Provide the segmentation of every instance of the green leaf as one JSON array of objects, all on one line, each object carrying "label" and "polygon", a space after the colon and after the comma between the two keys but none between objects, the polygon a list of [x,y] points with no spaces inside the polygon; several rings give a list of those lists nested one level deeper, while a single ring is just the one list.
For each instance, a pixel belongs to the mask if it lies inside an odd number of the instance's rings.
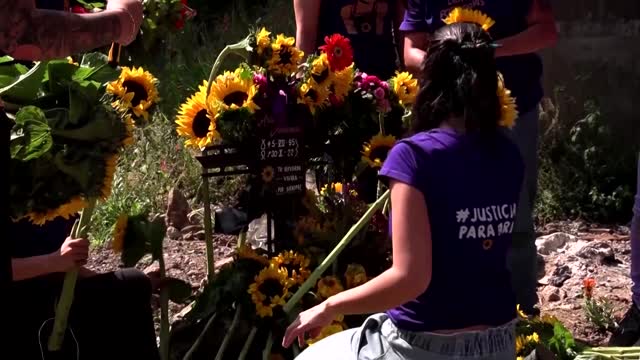
[{"label": "green leaf", "polygon": [[96,68],[108,64],[108,56],[102,53],[96,52],[84,54],[80,64],[81,64],[81,67],[87,67]]},{"label": "green leaf", "polygon": [[48,66],[48,75],[45,79],[48,83],[48,91],[51,93],[61,95],[67,93],[69,85],[75,72],[77,71],[78,67],[65,61],[53,61]]},{"label": "green leaf", "polygon": [[175,278],[167,277],[162,285],[167,287],[169,299],[175,303],[183,303],[190,297],[192,293],[192,289],[189,283],[179,279]]},{"label": "green leaf", "polygon": [[49,151],[53,144],[53,140],[51,134],[51,130],[47,122],[44,112],[39,108],[32,106],[27,106],[18,111],[16,115],[14,128],[10,145],[12,158],[23,161],[27,161],[38,158]]},{"label": "green leaf", "polygon": [[23,103],[28,102],[36,98],[46,71],[48,62],[44,61],[38,63],[26,73],[21,75],[11,84],[0,89],[0,96],[11,100],[14,102],[18,102]]},{"label": "green leaf", "polygon": [[87,142],[95,142],[105,140],[111,140],[115,138],[123,138],[126,129],[122,122],[112,110],[105,109],[103,105],[92,106],[90,110],[91,117],[89,122],[85,125],[81,127],[70,129],[54,129],[54,135],[57,136]]},{"label": "green leaf", "polygon": [[14,61],[14,59],[12,57],[8,56],[3,56],[1,57],[0,58],[0,64],[4,64],[5,63]]},{"label": "green leaf", "polygon": [[97,67],[80,67],[76,72],[72,78],[77,81],[81,81],[88,80],[97,82],[102,84],[110,82],[116,79],[119,75],[119,71],[107,64],[104,64]]},{"label": "green leaf", "polygon": [[149,252],[149,244],[147,236],[149,223],[147,219],[147,214],[138,214],[140,215],[129,216],[127,223],[126,232],[124,237],[123,250],[121,254],[121,260],[126,267],[133,267]]},{"label": "green leaf", "polygon": [[90,112],[95,106],[98,95],[100,84],[93,81],[85,81],[81,82],[72,82],[69,91],[69,121],[74,124],[78,123],[80,119],[87,117],[92,116]]},{"label": "green leaf", "polygon": [[160,259],[163,255],[163,241],[165,237],[166,233],[166,226],[163,218],[158,217],[152,222],[150,222],[150,226],[148,228],[147,234],[150,246],[152,257],[154,261]]}]

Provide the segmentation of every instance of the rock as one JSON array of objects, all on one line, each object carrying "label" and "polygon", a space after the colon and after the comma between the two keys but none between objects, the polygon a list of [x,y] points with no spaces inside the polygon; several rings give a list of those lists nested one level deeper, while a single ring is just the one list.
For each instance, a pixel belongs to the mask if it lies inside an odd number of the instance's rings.
[{"label": "rock", "polygon": [[590,243],[589,243],[577,251],[576,255],[582,258],[587,259],[596,260],[601,263],[610,262],[615,259],[615,255],[613,250],[610,245],[606,242],[602,241],[595,241]]},{"label": "rock", "polygon": [[189,204],[187,200],[182,193],[175,187],[171,189],[168,195],[167,204],[166,220],[167,226],[173,227],[177,229],[181,229],[188,224],[188,214],[190,210]]},{"label": "rock", "polygon": [[167,228],[166,233],[167,237],[171,240],[179,240],[182,236],[182,234],[176,227],[170,226],[168,227]]},{"label": "rock", "polygon": [[538,280],[542,279],[546,274],[545,267],[545,261],[544,257],[540,254],[537,254],[537,276]]},{"label": "rock", "polygon": [[547,286],[542,290],[541,294],[543,298],[546,302],[556,302],[561,300],[561,293],[559,288],[554,286]]},{"label": "rock", "polygon": [[561,265],[563,266],[556,267],[553,272],[549,280],[549,284],[558,287],[562,287],[565,281],[571,278],[572,274],[571,268],[567,265]]},{"label": "rock", "polygon": [[569,243],[577,241],[577,239],[575,236],[565,233],[556,233],[541,237],[536,240],[536,246],[539,253],[544,255],[548,255]]}]

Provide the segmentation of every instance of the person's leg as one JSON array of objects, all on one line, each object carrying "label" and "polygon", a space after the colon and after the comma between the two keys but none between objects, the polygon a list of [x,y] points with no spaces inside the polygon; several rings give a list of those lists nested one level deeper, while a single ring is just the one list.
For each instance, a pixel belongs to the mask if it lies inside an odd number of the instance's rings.
[{"label": "person's leg", "polygon": [[510,132],[510,136],[519,148],[525,165],[525,178],[523,184],[514,227],[512,247],[509,256],[509,265],[512,275],[512,285],[518,302],[525,313],[533,315],[537,313],[536,306],[538,302],[537,289],[537,252],[535,244],[535,229],[533,213],[537,192],[538,172],[538,160],[539,112],[537,106],[535,109],[520,115],[513,130]]},{"label": "person's leg", "polygon": [[155,360],[159,359],[150,301],[151,297],[151,284],[149,278],[143,273],[136,269],[125,269],[110,273],[101,274],[78,281],[71,322],[75,323],[82,353],[91,355],[93,359],[144,359]]},{"label": "person's leg", "polygon": [[355,354],[352,350],[352,340],[358,329],[349,329],[330,336],[306,348],[300,355],[296,357],[296,360],[322,360],[326,359],[337,360],[356,360]]},{"label": "person's leg", "polygon": [[631,224],[630,235],[631,257],[630,272],[632,283],[632,303],[630,307],[620,323],[620,325],[611,338],[609,344],[612,346],[630,346],[635,344],[640,338],[640,242],[640,155],[639,153],[638,166],[637,187],[633,211],[633,218]]}]

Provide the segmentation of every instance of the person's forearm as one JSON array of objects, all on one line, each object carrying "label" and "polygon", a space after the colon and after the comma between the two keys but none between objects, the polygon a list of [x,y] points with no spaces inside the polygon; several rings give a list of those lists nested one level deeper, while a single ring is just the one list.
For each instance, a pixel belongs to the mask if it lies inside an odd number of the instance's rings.
[{"label": "person's forearm", "polygon": [[24,258],[16,258],[12,259],[12,263],[13,281],[17,281],[29,279],[48,274],[58,271],[52,255],[43,255],[39,256],[36,256]]},{"label": "person's forearm", "polygon": [[550,23],[543,23],[539,24],[533,25],[526,30],[513,36],[496,41],[501,46],[496,49],[496,56],[499,57],[519,55],[534,53],[547,48],[554,46],[557,40],[557,32],[554,24]]},{"label": "person's forearm", "polygon": [[58,58],[81,52],[88,51],[108,44],[117,40],[120,36],[121,26],[119,13],[112,11],[105,11],[100,13],[80,15],[66,12],[33,9],[33,5],[29,1],[13,0],[0,0],[0,6],[3,10],[0,14],[0,51],[20,60],[39,60],[51,58]]},{"label": "person's forearm", "polygon": [[423,50],[418,48],[409,48],[405,47],[404,58],[406,69],[408,71],[418,78],[421,74],[421,69],[423,61],[427,53]]},{"label": "person's forearm", "polygon": [[391,268],[375,278],[364,284],[358,287],[344,291],[327,299],[324,304],[331,312],[344,315],[367,314],[385,311],[392,308],[403,304],[416,298],[426,290],[428,284],[419,285],[413,280]]}]

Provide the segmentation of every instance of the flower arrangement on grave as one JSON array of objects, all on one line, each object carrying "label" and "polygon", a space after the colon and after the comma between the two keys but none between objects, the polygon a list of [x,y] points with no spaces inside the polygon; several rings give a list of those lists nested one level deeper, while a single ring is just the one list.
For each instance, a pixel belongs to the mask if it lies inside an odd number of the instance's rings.
[{"label": "flower arrangement on grave", "polygon": [[[27,220],[39,226],[58,217],[69,219],[81,214],[70,235],[77,238],[87,236],[92,213],[97,202],[107,199],[111,193],[111,187],[119,156],[125,147],[134,141],[135,122],[139,116],[147,116],[157,100],[156,79],[142,69],[135,70],[114,68],[103,53],[84,54],[80,64],[68,59],[39,62],[30,70],[8,57],[1,58],[0,93],[12,123],[10,148],[11,152],[10,171],[13,175],[9,184],[10,216],[14,221]],[[57,308],[53,333],[49,340],[49,351],[60,350],[66,328],[67,317],[72,302],[77,270],[67,273]],[[136,89],[142,89],[149,95],[137,105],[144,104],[144,112],[133,105],[140,96]]]}]

